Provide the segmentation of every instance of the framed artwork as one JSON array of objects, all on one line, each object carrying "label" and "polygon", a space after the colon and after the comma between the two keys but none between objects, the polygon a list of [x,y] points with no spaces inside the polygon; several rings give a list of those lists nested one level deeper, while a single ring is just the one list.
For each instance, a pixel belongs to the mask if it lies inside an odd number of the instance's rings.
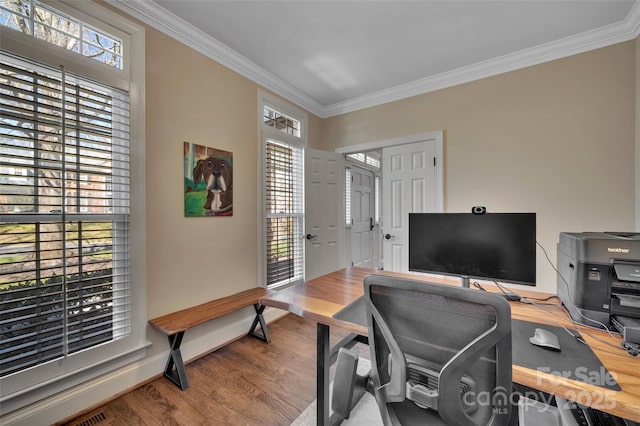
[{"label": "framed artwork", "polygon": [[233,153],[192,143],[184,142],[184,211],[186,217],[213,216],[233,216]]}]

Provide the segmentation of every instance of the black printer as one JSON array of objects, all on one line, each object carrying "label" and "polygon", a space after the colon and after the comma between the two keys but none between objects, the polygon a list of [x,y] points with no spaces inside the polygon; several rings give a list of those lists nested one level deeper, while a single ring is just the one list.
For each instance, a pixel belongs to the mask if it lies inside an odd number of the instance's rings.
[{"label": "black printer", "polygon": [[557,263],[558,267],[557,290],[558,297],[567,308],[573,320],[586,325],[603,328],[597,323],[615,327],[628,342],[640,343],[640,233],[610,232],[592,232],[574,233],[562,232],[559,236],[559,242],[557,248]]}]

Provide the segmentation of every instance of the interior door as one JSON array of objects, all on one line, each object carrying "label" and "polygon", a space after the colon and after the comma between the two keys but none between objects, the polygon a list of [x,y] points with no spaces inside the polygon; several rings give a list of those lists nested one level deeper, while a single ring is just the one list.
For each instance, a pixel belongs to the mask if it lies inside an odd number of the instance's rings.
[{"label": "interior door", "polygon": [[351,261],[353,266],[359,266],[369,268],[374,267],[373,260],[373,239],[375,226],[373,222],[374,194],[374,173],[356,166],[350,166],[352,179],[351,186],[351,212],[352,216],[351,233]]},{"label": "interior door", "polygon": [[436,210],[437,205],[436,194],[436,170],[435,163],[436,153],[434,140],[405,144],[383,148],[383,171],[382,175],[383,185],[383,214],[381,231],[383,236],[383,269],[401,272],[408,272],[408,213],[432,212]]},{"label": "interior door", "polygon": [[305,280],[311,279],[344,268],[344,159],[341,154],[310,149],[305,149],[305,226],[306,230],[305,261]]}]

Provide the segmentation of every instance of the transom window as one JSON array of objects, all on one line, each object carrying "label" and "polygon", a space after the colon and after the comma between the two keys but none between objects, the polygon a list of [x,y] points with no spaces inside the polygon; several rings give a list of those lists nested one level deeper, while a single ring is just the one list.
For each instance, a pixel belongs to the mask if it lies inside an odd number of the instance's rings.
[{"label": "transom window", "polygon": [[114,36],[98,30],[83,22],[68,16],[52,7],[36,0],[0,0],[0,25],[16,30],[42,40],[121,70],[123,66],[123,42]]},{"label": "transom window", "polygon": [[379,170],[381,166],[380,153],[376,152],[368,152],[366,153],[363,152],[359,153],[353,153],[346,156],[349,160],[363,164],[375,169]]},{"label": "transom window", "polygon": [[297,137],[301,136],[300,132],[301,130],[300,121],[279,112],[269,107],[265,106],[264,109],[264,125],[275,128],[283,132]]}]

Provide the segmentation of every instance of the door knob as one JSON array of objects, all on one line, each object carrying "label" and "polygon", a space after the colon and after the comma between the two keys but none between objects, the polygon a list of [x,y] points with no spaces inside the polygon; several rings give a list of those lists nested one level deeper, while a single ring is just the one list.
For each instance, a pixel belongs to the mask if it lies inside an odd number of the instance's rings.
[{"label": "door knob", "polygon": [[306,237],[307,240],[310,240],[317,237],[317,235],[307,234]]},{"label": "door knob", "polygon": [[388,240],[393,238],[396,236],[391,235],[387,233],[387,234],[384,235],[384,238]]}]

